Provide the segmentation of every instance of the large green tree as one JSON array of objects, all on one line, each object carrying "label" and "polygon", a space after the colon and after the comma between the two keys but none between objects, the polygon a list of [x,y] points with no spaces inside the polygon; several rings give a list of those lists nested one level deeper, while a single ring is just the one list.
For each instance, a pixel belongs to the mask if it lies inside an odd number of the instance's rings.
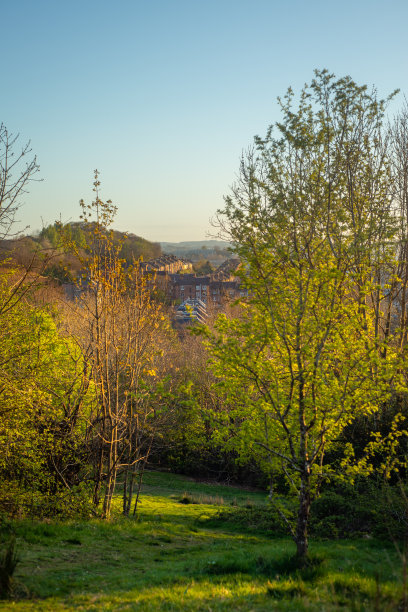
[{"label": "large green tree", "polygon": [[213,332],[205,331],[212,356],[212,366],[230,406],[221,431],[243,455],[255,447],[262,449],[262,459],[273,471],[279,464],[298,500],[297,511],[293,521],[281,506],[279,511],[290,527],[300,559],[306,558],[308,547],[308,525],[311,503],[323,479],[329,476],[331,469],[325,462],[325,453],[344,427],[359,415],[375,412],[391,391],[391,379],[397,384],[398,357],[391,340],[389,320],[392,305],[388,297],[395,254],[394,242],[397,229],[393,212],[393,177],[382,125],[386,102],[378,99],[376,93],[358,85],[349,77],[336,79],[326,71],[316,72],[316,78],[300,94],[297,106],[291,89],[281,102],[282,121],[269,129],[265,138],[256,138],[254,148],[242,159],[239,178],[219,216],[222,230],[244,263],[242,275],[249,297],[239,318],[219,317]]}]

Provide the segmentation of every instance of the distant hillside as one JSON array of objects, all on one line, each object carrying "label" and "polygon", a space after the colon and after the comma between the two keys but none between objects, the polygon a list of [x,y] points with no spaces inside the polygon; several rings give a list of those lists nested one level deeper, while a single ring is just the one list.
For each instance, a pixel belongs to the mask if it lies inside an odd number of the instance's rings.
[{"label": "distant hillside", "polygon": [[169,242],[160,242],[163,251],[182,250],[191,250],[200,249],[204,247],[208,249],[213,249],[218,248],[224,250],[230,246],[230,243],[213,239],[215,240],[191,241],[184,241],[175,243]]},{"label": "distant hillside", "polygon": [[[23,266],[32,265],[33,257],[36,252],[39,268],[44,260],[49,258],[49,263],[45,271],[49,276],[63,282],[70,280],[78,273],[81,264],[74,255],[65,252],[61,245],[59,227],[55,224],[43,228],[37,236],[24,236],[17,239],[0,241],[0,259],[10,257]],[[113,230],[113,239],[116,244],[122,243],[120,255],[129,265],[135,259],[142,257],[145,261],[158,257],[162,254],[160,243],[154,243],[133,234]],[[92,228],[92,224],[78,223],[65,224],[64,231],[75,244],[79,251],[85,254],[88,249],[87,243],[88,233]]]},{"label": "distant hillside", "polygon": [[[161,255],[161,248],[159,243],[154,243],[147,240],[134,234],[130,233],[113,230],[113,240],[115,244],[122,243],[120,255],[129,263],[141,256],[145,260],[157,257]],[[69,236],[72,241],[80,248],[87,250],[88,234],[93,228],[93,223],[86,224],[79,222],[71,223],[64,226],[64,230]],[[58,226],[55,224],[42,229],[37,239],[41,242],[49,242],[52,247],[58,247],[60,238],[59,237]]]},{"label": "distant hillside", "polygon": [[218,240],[206,240],[202,241],[185,241],[177,243],[163,242],[160,243],[163,252],[176,255],[190,260],[195,262],[204,260],[216,265],[233,256],[229,250],[230,244],[226,242]]}]

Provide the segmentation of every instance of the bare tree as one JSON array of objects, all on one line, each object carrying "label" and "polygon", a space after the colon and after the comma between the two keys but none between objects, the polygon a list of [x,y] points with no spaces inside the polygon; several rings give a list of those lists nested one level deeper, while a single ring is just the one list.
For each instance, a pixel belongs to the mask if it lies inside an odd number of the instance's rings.
[{"label": "bare tree", "polygon": [[[33,178],[40,171],[36,156],[31,156],[32,151],[28,141],[20,150],[18,141],[19,135],[10,133],[5,125],[1,122],[0,127],[0,241],[18,236],[19,232],[13,232],[16,212],[23,203],[22,198],[28,191],[28,187],[31,182],[38,179]],[[6,298],[0,300],[0,317],[4,317],[8,313],[36,286],[38,276],[45,268],[52,253],[39,253],[40,249],[35,249],[31,252],[27,248],[27,244],[16,241],[9,240],[0,246],[5,246],[5,252],[2,263],[3,271],[9,279],[11,290],[5,294]],[[24,261],[15,256],[17,252],[21,255],[23,249],[25,253]]]},{"label": "bare tree", "polygon": [[156,372],[156,358],[160,351],[160,332],[165,326],[165,318],[159,304],[154,301],[139,262],[135,261],[133,266],[128,266],[120,254],[122,242],[116,242],[110,227],[114,219],[116,208],[110,201],[103,202],[99,196],[99,176],[95,170],[94,190],[96,199],[88,206],[81,200],[82,213],[81,217],[86,233],[87,245],[83,255],[68,235],[65,241],[66,247],[75,253],[81,263],[82,275],[78,282],[80,293],[76,312],[79,323],[78,341],[81,346],[84,360],[89,364],[89,372],[96,399],[94,410],[89,416],[88,440],[94,450],[93,455],[95,481],[94,494],[95,506],[102,500],[102,515],[109,519],[118,473],[124,473],[123,509],[125,514],[129,514],[135,484],[140,472],[139,465],[144,465],[155,433],[154,421],[158,410],[157,402],[153,401]]},{"label": "bare tree", "polygon": [[30,140],[18,150],[18,142],[19,134],[15,135],[9,132],[6,126],[2,122],[0,125],[0,238],[4,239],[5,237],[13,235],[11,230],[15,220],[15,215],[18,209],[22,204],[22,196],[27,193],[30,182],[37,180],[33,177],[39,172],[39,167],[36,156],[31,157],[32,150],[30,147]]}]

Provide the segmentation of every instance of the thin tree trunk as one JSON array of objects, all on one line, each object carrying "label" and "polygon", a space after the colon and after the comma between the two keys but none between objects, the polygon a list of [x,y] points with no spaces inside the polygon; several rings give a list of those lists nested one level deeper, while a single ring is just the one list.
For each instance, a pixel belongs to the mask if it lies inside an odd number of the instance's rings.
[{"label": "thin tree trunk", "polygon": [[123,500],[123,513],[125,516],[129,516],[133,495],[134,486],[136,473],[137,467],[136,469],[137,464],[135,464],[130,472],[127,468],[125,478]]},{"label": "thin tree trunk", "polygon": [[126,468],[124,476],[123,491],[123,513],[125,516],[128,515],[129,511],[128,506],[128,485],[129,487],[129,491],[130,493],[133,477],[133,473],[130,477],[130,483],[129,480],[129,470],[130,469]]},{"label": "thin tree trunk", "polygon": [[308,552],[308,526],[310,511],[311,500],[310,489],[310,470],[306,464],[301,476],[301,483],[299,497],[299,507],[297,524],[295,536],[295,541],[297,549],[297,557],[302,560],[306,559]]},{"label": "thin tree trunk", "polygon": [[102,516],[107,519],[110,517],[111,505],[116,485],[117,467],[117,426],[111,426],[111,438],[109,446],[108,463],[108,468],[107,481],[103,505]]},{"label": "thin tree trunk", "polygon": [[139,475],[138,484],[135,502],[134,506],[133,515],[134,516],[136,515],[139,499],[141,488],[144,470],[146,463],[146,459],[142,464],[141,468],[139,471]]},{"label": "thin tree trunk", "polygon": [[93,504],[98,507],[100,500],[100,492],[102,480],[103,467],[104,459],[104,453],[102,444],[99,445],[98,452],[97,464],[96,466],[95,481],[93,493]]}]

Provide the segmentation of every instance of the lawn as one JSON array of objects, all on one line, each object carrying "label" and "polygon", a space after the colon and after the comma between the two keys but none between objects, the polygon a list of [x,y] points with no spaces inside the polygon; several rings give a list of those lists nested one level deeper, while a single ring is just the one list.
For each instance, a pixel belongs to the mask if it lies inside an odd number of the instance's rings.
[{"label": "lawn", "polygon": [[402,566],[392,544],[371,539],[329,541],[311,541],[311,553],[317,560],[315,566],[302,571],[291,571],[288,559],[295,550],[290,538],[272,537],[249,525],[245,528],[233,521],[216,521],[216,513],[221,509],[248,508],[249,513],[265,506],[265,493],[195,481],[179,475],[150,472],[146,475],[138,516],[127,520],[120,515],[120,499],[115,500],[114,518],[108,523],[100,520],[78,521],[19,521],[14,523],[20,560],[15,576],[17,600],[0,602],[0,610],[144,610],[149,611],[296,610],[396,610],[400,605],[402,594]]}]

